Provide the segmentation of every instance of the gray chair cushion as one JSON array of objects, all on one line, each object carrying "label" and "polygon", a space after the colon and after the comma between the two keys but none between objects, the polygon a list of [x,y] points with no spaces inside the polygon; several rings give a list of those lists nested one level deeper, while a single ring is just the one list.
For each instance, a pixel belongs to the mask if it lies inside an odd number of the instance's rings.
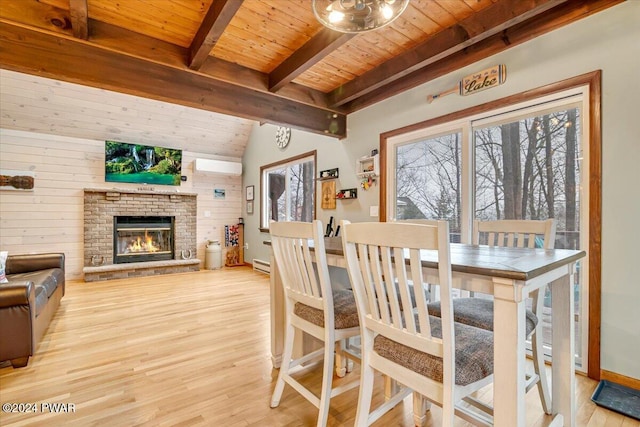
[{"label": "gray chair cushion", "polygon": [[[453,298],[454,321],[457,322],[491,331],[493,331],[494,317],[494,305],[492,300],[481,298]],[[529,336],[535,328],[538,322],[538,318],[532,311],[527,309],[526,312],[526,335]],[[441,311],[440,302],[428,303],[428,311],[431,316],[441,317]]]},{"label": "gray chair cushion", "polygon": [[[458,323],[454,323],[455,333],[456,368],[455,381],[457,385],[467,385],[485,378],[493,373],[493,332]],[[439,382],[443,382],[442,365],[442,359],[433,355],[421,352],[413,348],[403,345],[379,334],[374,340],[374,349],[379,355],[419,374]],[[442,338],[441,319],[430,315],[430,322],[432,337]]]},{"label": "gray chair cushion", "polygon": [[[358,314],[354,295],[351,290],[336,290],[333,292],[334,304],[334,319],[335,329],[344,329],[359,326]],[[298,316],[320,327],[324,327],[324,315],[323,311],[298,302],[294,307],[294,313]]]}]

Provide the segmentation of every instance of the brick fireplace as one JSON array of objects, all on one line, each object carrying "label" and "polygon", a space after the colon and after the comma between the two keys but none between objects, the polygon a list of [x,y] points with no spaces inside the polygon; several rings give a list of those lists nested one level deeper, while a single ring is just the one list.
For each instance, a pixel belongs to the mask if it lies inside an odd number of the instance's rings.
[{"label": "brick fireplace", "polygon": [[[189,193],[115,189],[84,189],[84,270],[85,281],[92,281],[199,270],[200,260],[196,258],[197,238],[197,195]],[[170,249],[162,248],[163,257],[156,256],[155,252],[160,251],[153,245],[161,245],[162,241],[170,241],[171,245]],[[141,253],[128,249],[119,251],[117,246],[129,244],[137,246]],[[123,223],[123,218],[130,218],[124,221],[123,232],[115,233],[117,222]],[[149,239],[149,243],[143,242],[145,238]],[[160,231],[164,233],[164,237],[160,237]],[[166,234],[169,228],[171,235]],[[140,235],[135,237],[136,232]]]}]

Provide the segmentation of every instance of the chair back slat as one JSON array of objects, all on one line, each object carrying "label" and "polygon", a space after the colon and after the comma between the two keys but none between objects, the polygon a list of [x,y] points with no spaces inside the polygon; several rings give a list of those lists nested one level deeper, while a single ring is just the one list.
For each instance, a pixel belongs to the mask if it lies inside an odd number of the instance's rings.
[{"label": "chair back slat", "polygon": [[370,257],[369,254],[369,250],[367,245],[358,245],[357,248],[359,255],[358,257],[361,271],[362,271],[364,276],[369,279],[363,281],[363,290],[367,295],[366,302],[369,306],[369,311],[375,319],[379,319],[381,315],[380,309],[377,304],[377,299],[372,295],[376,295],[375,282],[372,278],[372,272],[368,261]]},{"label": "chair back slat", "polygon": [[[534,233],[529,233],[528,236],[527,241],[528,239],[528,243],[527,247],[530,248],[535,248],[536,240],[536,234]],[[524,246],[524,239],[522,239],[523,246]]]},{"label": "chair back slat", "polygon": [[304,277],[305,279],[304,283],[307,288],[307,292],[313,296],[319,298],[323,297],[319,281],[319,280],[314,273],[313,261],[310,249],[310,240],[301,240],[301,245],[297,247],[301,252],[299,255],[299,260],[304,266],[302,270],[307,273]]},{"label": "chair back slat", "polygon": [[[389,318],[385,321],[391,321],[396,328],[402,328],[402,323],[400,313],[400,306],[398,303],[398,298],[394,283],[397,278],[393,264],[394,262],[392,254],[394,248],[386,247],[380,247],[382,274],[382,285],[386,297],[387,305],[389,308]],[[384,300],[381,297],[380,301],[384,304]]]},{"label": "chair back slat", "polygon": [[[422,336],[431,337],[431,327],[429,319],[427,304],[429,301],[426,300],[420,286],[414,286],[413,289],[418,318],[418,331]],[[410,249],[410,267],[413,284],[423,284],[423,272],[421,267],[420,250],[414,249]],[[413,318],[413,315],[409,315],[408,318]],[[411,302],[409,304],[405,306],[411,306]]]},{"label": "chair back slat", "polygon": [[[405,223],[350,223],[344,220],[341,225],[347,267],[358,306],[361,325],[377,334],[381,334],[401,344],[442,357],[446,354],[449,358],[443,361],[448,375],[453,374],[453,340],[454,336],[451,291],[451,273],[448,226],[447,221],[431,221],[430,225]],[[442,323],[443,339],[432,337],[425,293],[412,284],[423,283],[421,255],[422,250],[438,250],[438,264],[440,272],[442,303],[449,305],[442,308],[442,314],[450,323]]]},{"label": "chair back slat", "polygon": [[[396,248],[394,251],[394,258],[397,262],[395,267],[398,275],[397,282],[397,293],[400,298],[398,302],[400,311],[405,307],[412,307],[414,299],[412,296],[411,287],[410,285],[414,279],[414,275],[411,269],[407,269],[404,265],[400,265],[400,263],[404,264],[404,254],[400,249]],[[411,315],[405,315],[403,318],[405,326],[409,333],[415,334],[419,332],[419,328],[416,328],[416,323],[414,317]],[[397,314],[401,317],[401,312]]]},{"label": "chair back slat", "polygon": [[378,320],[381,320],[385,322],[389,322],[391,318],[390,310],[388,305],[384,302],[388,300],[388,297],[384,283],[381,260],[380,259],[382,255],[381,248],[371,245],[367,247],[370,256],[368,261],[370,262],[373,273],[374,287],[374,295],[380,296],[377,299],[377,306],[380,317]]}]

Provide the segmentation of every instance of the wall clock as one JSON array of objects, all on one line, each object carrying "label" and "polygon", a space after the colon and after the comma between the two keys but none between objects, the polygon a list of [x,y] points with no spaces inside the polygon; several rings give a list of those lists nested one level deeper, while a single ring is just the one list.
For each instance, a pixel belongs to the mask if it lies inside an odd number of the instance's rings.
[{"label": "wall clock", "polygon": [[286,147],[290,141],[291,137],[291,128],[280,126],[279,125],[276,131],[276,145],[280,148],[282,149]]}]

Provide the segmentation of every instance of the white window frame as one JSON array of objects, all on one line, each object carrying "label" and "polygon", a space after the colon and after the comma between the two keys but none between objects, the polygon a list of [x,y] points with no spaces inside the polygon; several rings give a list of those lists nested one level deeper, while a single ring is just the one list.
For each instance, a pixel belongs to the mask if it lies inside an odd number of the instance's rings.
[{"label": "white window frame", "polygon": [[313,220],[316,216],[316,183],[315,176],[317,169],[317,154],[316,150],[266,165],[261,167],[261,189],[260,230],[268,233],[270,220],[268,208],[269,205],[268,200],[268,180],[266,178],[270,172],[282,169],[287,169],[285,181],[285,205],[286,221],[291,220],[290,214],[291,210],[290,202],[291,198],[289,184],[290,180],[288,177],[290,167],[304,163],[313,162],[314,174],[312,194],[313,200]]}]

